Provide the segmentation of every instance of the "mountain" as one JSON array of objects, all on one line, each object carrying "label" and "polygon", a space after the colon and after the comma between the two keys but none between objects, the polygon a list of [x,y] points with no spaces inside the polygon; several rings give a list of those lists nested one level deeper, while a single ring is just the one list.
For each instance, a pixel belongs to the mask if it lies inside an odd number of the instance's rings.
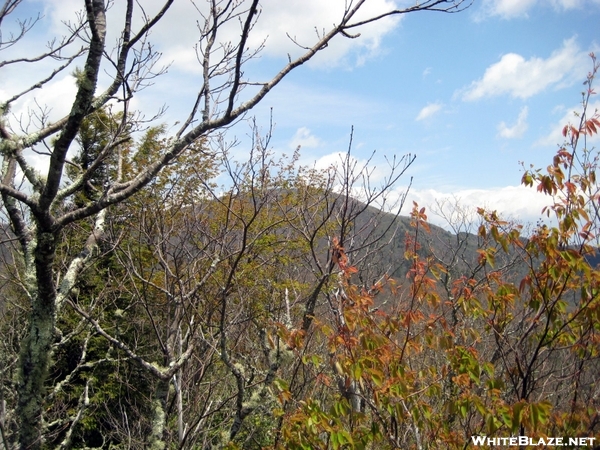
[{"label": "mountain", "polygon": [[[399,281],[405,278],[413,263],[404,257],[408,245],[414,245],[415,237],[419,248],[417,252],[421,258],[428,258],[431,263],[439,263],[448,271],[446,281],[450,282],[462,276],[478,279],[485,275],[480,260],[480,250],[484,244],[483,239],[473,233],[461,232],[454,234],[436,225],[428,224],[428,231],[422,225],[418,229],[411,225],[411,218],[383,212],[376,208],[369,206],[357,217],[355,228],[361,230],[362,239],[354,239],[361,242],[363,246],[355,245],[348,249],[352,264],[358,266],[361,283],[366,285],[372,282],[371,277],[384,273]],[[511,277],[523,277],[527,272],[527,268],[514,249],[505,253],[501,249],[495,253],[494,269],[499,270]],[[489,241],[486,245],[495,245]],[[367,235],[371,237],[369,242]]]}]

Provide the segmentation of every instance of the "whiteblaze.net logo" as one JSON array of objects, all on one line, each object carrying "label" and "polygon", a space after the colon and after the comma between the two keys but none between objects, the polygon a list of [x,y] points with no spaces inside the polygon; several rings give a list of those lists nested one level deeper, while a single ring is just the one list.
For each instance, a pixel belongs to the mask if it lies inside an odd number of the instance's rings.
[{"label": "whiteblaze.net logo", "polygon": [[524,436],[501,437],[471,436],[472,442],[475,446],[495,446],[529,446],[558,447],[562,446],[571,447],[593,447],[596,437],[557,437],[535,438]]}]

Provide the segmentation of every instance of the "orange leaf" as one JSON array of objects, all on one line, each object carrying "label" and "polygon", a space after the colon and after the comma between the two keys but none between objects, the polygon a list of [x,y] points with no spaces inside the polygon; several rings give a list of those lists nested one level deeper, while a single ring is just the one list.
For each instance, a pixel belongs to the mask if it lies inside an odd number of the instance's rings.
[{"label": "orange leaf", "polygon": [[530,276],[527,276],[522,279],[522,280],[519,287],[519,292],[522,294],[526,287],[531,285],[531,280]]}]

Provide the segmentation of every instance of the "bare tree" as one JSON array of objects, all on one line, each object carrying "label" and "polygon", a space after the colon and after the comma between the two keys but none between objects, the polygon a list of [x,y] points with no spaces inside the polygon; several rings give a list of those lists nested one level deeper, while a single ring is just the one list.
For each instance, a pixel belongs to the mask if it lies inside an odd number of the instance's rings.
[{"label": "bare tree", "polygon": [[[318,34],[314,42],[305,46],[300,56],[285,63],[272,79],[260,81],[245,79],[244,66],[262,48],[252,49],[247,44],[261,12],[261,1],[209,1],[199,11],[202,15],[198,48],[199,63],[203,71],[194,105],[187,116],[181,118],[181,126],[160,152],[139,172],[130,175],[118,169],[100,185],[94,185],[97,172],[108,158],[119,156],[130,137],[129,133],[142,125],[130,103],[139,90],[149,86],[149,80],[163,72],[157,65],[160,55],[147,39],[149,33],[169,12],[174,0],[166,0],[155,16],[147,16],[135,0],[128,0],[120,23],[107,23],[107,9],[110,3],[102,0],[86,0],[78,22],[67,24],[67,32],[35,55],[24,49],[21,56],[0,62],[0,67],[19,66],[23,70],[36,70],[33,64],[43,61],[52,67],[34,83],[4,100],[0,106],[0,152],[3,157],[0,190],[13,233],[18,241],[23,273],[23,286],[30,302],[27,337],[22,340],[19,367],[17,418],[20,448],[41,448],[43,442],[45,390],[53,344],[57,338],[57,315],[61,313],[80,274],[94,253],[106,230],[106,212],[108,207],[128,200],[152,181],[163,169],[189,150],[195,142],[225,128],[244,116],[292,71],[326,49],[333,39],[355,38],[360,27],[389,16],[419,11],[458,12],[470,4],[465,0],[428,0],[403,9],[393,9],[372,17],[357,19],[367,0],[348,2],[340,13],[338,23]],[[83,69],[76,70],[77,92],[68,115],[51,123],[44,107],[30,113],[31,122],[17,129],[10,119],[9,107],[22,98],[32,98],[60,73],[71,67],[80,58],[84,59]],[[115,122],[102,147],[87,157],[85,166],[68,159],[85,118],[110,104]],[[102,328],[92,316],[85,317],[100,334],[160,380],[168,380],[177,374],[194,349],[193,344],[168,366],[152,364]],[[59,271],[55,263],[62,229],[85,219],[92,219],[93,225],[87,239],[67,266]],[[37,19],[20,22],[17,33],[1,35],[0,50],[10,47],[13,53]],[[61,207],[86,187],[92,186],[98,195],[73,208]],[[23,3],[19,0],[6,0],[0,10],[0,25],[5,26],[6,21]],[[233,23],[239,23],[239,40],[219,45],[223,28]],[[47,155],[49,162],[44,174],[38,171],[27,156],[29,151]],[[120,38],[113,52],[107,42],[107,35],[114,26]],[[99,79],[104,72],[111,78],[105,90],[99,92]],[[243,100],[240,95],[242,89],[251,86],[258,88]],[[74,167],[76,176],[66,180],[66,167]],[[143,18],[139,29],[134,26],[136,17]],[[86,405],[86,392],[81,396],[81,404]]]}]

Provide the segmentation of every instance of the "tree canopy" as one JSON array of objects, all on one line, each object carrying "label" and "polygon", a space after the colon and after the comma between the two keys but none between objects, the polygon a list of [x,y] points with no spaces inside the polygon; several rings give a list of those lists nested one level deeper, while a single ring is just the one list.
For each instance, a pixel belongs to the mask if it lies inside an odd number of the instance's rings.
[{"label": "tree canopy", "polygon": [[[479,229],[453,235],[428,225],[426,209],[415,204],[409,218],[382,209],[392,188],[415,158],[410,155],[391,159],[386,181],[374,188],[369,169],[352,158],[350,146],[338,165],[322,171],[300,165],[298,151],[288,157],[273,154],[269,135],[254,125],[246,160],[233,159],[225,140],[227,128],[244,117],[288,75],[339,39],[356,39],[359,27],[390,16],[420,11],[458,12],[469,6],[467,1],[430,0],[370,17],[363,15],[365,1],[348,2],[332,28],[318,32],[314,42],[286,61],[270,80],[249,80],[244,69],[263,47],[248,45],[263,5],[258,1],[210,1],[198,6],[198,63],[202,69],[193,106],[174,128],[135,111],[135,97],[164,71],[157,66],[160,56],[148,39],[152,30],[170,11],[173,1],[165,1],[152,17],[136,1],[128,0],[118,23],[107,21],[108,1],[85,0],[79,22],[65,24],[64,35],[37,49],[21,45],[37,19],[19,22],[18,32],[0,34],[0,50],[19,48],[23,56],[0,61],[0,68],[17,66],[32,72],[40,60],[50,67],[32,85],[0,101],[1,194],[4,218],[3,227],[0,316],[1,444],[5,449],[80,448],[360,448],[467,448],[474,436],[590,439],[600,436],[598,388],[600,325],[600,272],[597,265],[599,216],[597,175],[598,153],[585,140],[600,128],[598,112],[587,111],[598,66],[594,56],[577,122],[564,127],[565,141],[546,170],[527,168],[521,181],[554,198],[546,212],[555,221],[524,233],[522,227],[481,208]],[[29,123],[11,116],[11,106],[47,88],[54,76],[71,69],[77,93],[66,117],[51,121],[43,104],[31,110]],[[24,5],[21,0],[5,0],[0,12],[0,26]],[[237,41],[221,42],[225,28],[238,26]],[[48,164],[36,167],[34,155],[41,155]],[[114,49],[106,36],[119,36]]]}]

